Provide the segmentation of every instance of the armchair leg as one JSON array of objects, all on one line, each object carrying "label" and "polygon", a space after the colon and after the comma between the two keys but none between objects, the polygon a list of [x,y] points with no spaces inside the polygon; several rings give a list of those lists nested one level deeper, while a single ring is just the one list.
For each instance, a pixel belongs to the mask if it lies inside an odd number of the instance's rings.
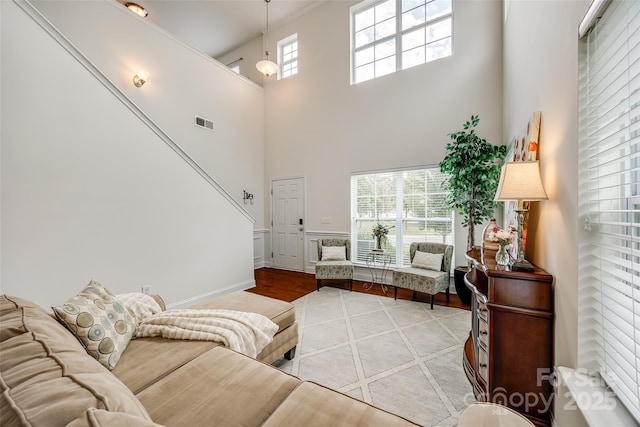
[{"label": "armchair leg", "polygon": [[317,291],[319,291],[321,286],[321,279],[318,279],[316,280],[317,284]]},{"label": "armchair leg", "polygon": [[434,300],[434,296],[432,293],[430,296],[430,309],[433,310]]},{"label": "armchair leg", "polygon": [[450,300],[450,291],[448,287],[446,290],[446,299],[448,303]]},{"label": "armchair leg", "polygon": [[349,290],[352,291],[353,281],[353,279],[348,279],[349,285]]},{"label": "armchair leg", "polygon": [[394,300],[397,300],[397,295],[398,289],[395,285],[394,287]]}]

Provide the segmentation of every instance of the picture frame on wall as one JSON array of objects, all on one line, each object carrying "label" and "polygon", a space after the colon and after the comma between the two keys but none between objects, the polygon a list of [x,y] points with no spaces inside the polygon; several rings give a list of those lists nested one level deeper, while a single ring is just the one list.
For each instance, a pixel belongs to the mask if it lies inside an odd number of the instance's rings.
[{"label": "picture frame on wall", "polygon": [[[541,112],[536,110],[532,115],[527,123],[518,134],[513,137],[507,146],[507,153],[505,158],[505,162],[535,161],[538,160],[539,141],[541,120]],[[518,227],[518,216],[515,210],[517,207],[517,202],[504,202],[504,228],[506,229],[510,226]],[[517,239],[514,239],[511,245],[512,253],[517,253]],[[526,246],[526,235],[523,235],[523,242]],[[524,230],[528,229],[525,223]]]}]

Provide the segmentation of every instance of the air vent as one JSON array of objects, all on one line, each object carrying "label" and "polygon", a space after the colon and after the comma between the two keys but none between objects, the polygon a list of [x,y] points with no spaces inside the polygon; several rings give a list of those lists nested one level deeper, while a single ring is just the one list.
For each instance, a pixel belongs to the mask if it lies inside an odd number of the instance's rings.
[{"label": "air vent", "polygon": [[205,128],[209,130],[213,131],[213,122],[204,118],[197,116],[195,116],[195,125],[199,127]]}]

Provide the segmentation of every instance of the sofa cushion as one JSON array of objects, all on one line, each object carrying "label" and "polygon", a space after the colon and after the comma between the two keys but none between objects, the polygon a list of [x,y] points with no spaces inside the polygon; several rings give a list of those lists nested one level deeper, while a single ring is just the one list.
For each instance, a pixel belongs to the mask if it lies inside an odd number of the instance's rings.
[{"label": "sofa cushion", "polygon": [[[261,425],[299,383],[300,380],[277,369],[223,347],[216,347],[200,356],[163,379],[138,394],[138,398],[147,408],[154,422],[168,426],[207,426],[244,427]],[[282,425],[296,425],[288,423]]]},{"label": "sofa cushion", "polygon": [[[135,394],[136,394],[163,378],[208,350],[221,345],[220,343],[209,341],[174,340],[157,337],[158,338],[143,338],[135,339],[130,342],[117,365],[111,372]],[[144,365],[144,369],[139,368]]]},{"label": "sofa cushion", "polygon": [[91,280],[88,285],[75,296],[71,298],[61,306],[52,307],[55,315],[78,339],[89,354],[109,369],[113,369],[120,358],[136,329],[136,320],[120,300],[107,289],[95,280]]},{"label": "sofa cushion", "polygon": [[[126,386],[95,360],[87,354],[75,337],[40,307],[20,298],[0,296],[2,330],[5,323],[12,325],[13,336],[4,338],[0,345],[0,411],[3,425],[63,426],[82,415],[90,407],[118,412],[126,412],[146,420],[150,419],[145,409]],[[17,334],[17,330],[23,330],[23,334]]]},{"label": "sofa cushion", "polygon": [[[189,341],[181,340],[176,346],[176,340],[167,339],[159,338],[140,338],[132,340],[117,365],[112,372],[137,395],[143,390],[200,355],[204,352],[222,344],[209,341]],[[193,307],[200,309],[224,309],[254,312],[261,314],[269,318],[278,325],[279,331],[274,338],[274,345],[269,345],[258,355],[258,359],[271,362],[291,348],[289,346],[276,355],[270,353],[280,349],[281,338],[278,334],[285,330],[290,331],[297,336],[297,325],[295,321],[295,308],[292,304],[279,300],[243,291],[240,291],[221,296]],[[147,369],[139,369],[143,364]],[[283,346],[290,341],[282,342]]]},{"label": "sofa cushion", "polygon": [[280,300],[244,291],[238,291],[232,293],[220,296],[201,304],[197,305],[191,308],[204,309],[224,309],[258,313],[267,317],[278,325],[280,331],[295,323],[295,308],[293,304]]},{"label": "sofa cushion", "polygon": [[417,425],[407,420],[335,391],[311,382],[303,382],[297,387],[265,422],[261,427],[300,426],[309,427],[342,426],[346,427],[357,426],[383,426],[387,427],[402,426],[415,426]]},{"label": "sofa cushion", "polygon": [[112,412],[93,408],[89,408],[83,414],[73,421],[64,427],[162,427],[162,426],[151,421],[129,414],[121,412]]},{"label": "sofa cushion", "polygon": [[322,246],[322,261],[346,261],[346,246]]}]

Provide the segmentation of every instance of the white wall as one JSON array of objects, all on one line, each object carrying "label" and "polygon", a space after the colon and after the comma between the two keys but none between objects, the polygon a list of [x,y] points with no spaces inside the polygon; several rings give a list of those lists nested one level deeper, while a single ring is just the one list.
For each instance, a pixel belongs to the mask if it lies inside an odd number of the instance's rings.
[{"label": "white wall", "polygon": [[[28,298],[43,306],[62,303],[94,277],[116,293],[139,291],[141,285],[150,285],[171,304],[198,297],[253,286],[253,222],[220,194],[88,72],[13,2],[3,1],[0,5],[2,55],[1,204],[1,292]],[[159,83],[151,81],[137,94],[140,105],[145,103],[144,97],[167,85],[180,88],[179,82],[169,80],[158,70]],[[210,101],[218,109],[229,108],[224,97]],[[125,59],[117,64],[125,77]]]},{"label": "white wall", "polygon": [[[264,77],[256,68],[256,63],[264,56],[263,41],[261,36],[239,47],[228,53],[222,55],[216,58],[221,64],[228,64],[241,58],[243,60],[238,62],[240,69],[240,74],[246,77],[250,80],[262,86]],[[270,46],[270,58],[275,62],[277,59],[277,54],[276,43]]]},{"label": "white wall", "polygon": [[[307,232],[348,232],[350,228],[350,175],[354,172],[420,166],[437,166],[444,156],[448,134],[459,130],[472,114],[480,114],[479,133],[493,143],[502,143],[502,74],[501,1],[458,1],[454,3],[454,56],[355,85],[350,85],[349,8],[357,2],[328,1],[300,18],[269,33],[272,44],[294,33],[298,33],[299,51],[299,74],[279,81],[272,77],[265,81],[266,114],[265,185],[275,178],[305,175],[307,195]],[[459,230],[456,236],[456,255],[458,263],[463,262],[466,245],[466,230]],[[321,224],[321,217],[331,217],[331,224]],[[264,217],[270,217],[267,204]]]},{"label": "white wall", "polygon": [[[578,195],[577,182],[578,61],[578,25],[587,10],[589,2],[585,0],[564,2],[510,1],[504,31],[504,97],[504,134],[506,139],[515,134],[527,121],[533,111],[542,111],[542,119],[539,152],[542,180],[549,197],[548,201],[533,203],[529,226],[527,257],[555,276],[555,365],[560,366],[577,367],[577,298],[578,290],[577,259],[578,231],[577,200]],[[561,417],[562,406],[556,409],[556,418]],[[530,29],[545,29],[536,32]]]},{"label": "white wall", "polygon": [[[89,1],[47,0],[34,2],[37,8],[109,78],[237,200],[241,201],[244,190],[255,195],[254,205],[243,205],[256,219],[255,229],[264,228],[264,198],[262,193],[264,174],[264,96],[262,88],[230,71],[226,66],[188,47],[148,21],[132,13],[121,4],[114,1]],[[215,122],[215,132],[193,126],[195,114]],[[141,69],[149,74],[148,82],[141,89],[132,85],[132,78]]]}]

